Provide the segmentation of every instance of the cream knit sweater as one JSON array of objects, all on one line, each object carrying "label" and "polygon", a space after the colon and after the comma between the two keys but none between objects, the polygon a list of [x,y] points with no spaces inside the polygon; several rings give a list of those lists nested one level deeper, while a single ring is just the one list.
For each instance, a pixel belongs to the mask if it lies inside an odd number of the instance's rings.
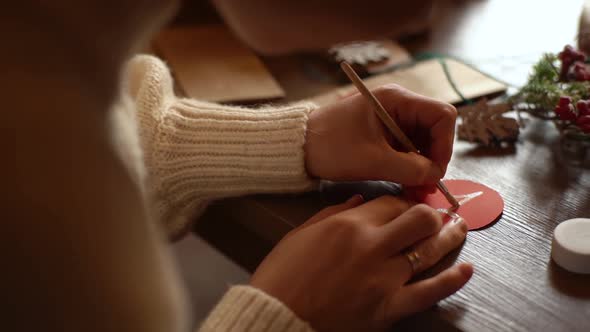
[{"label": "cream knit sweater", "polygon": [[[50,331],[161,331],[178,332],[187,330],[190,311],[172,256],[162,233],[176,238],[182,235],[211,200],[251,193],[293,192],[311,189],[314,183],[305,173],[303,149],[307,117],[313,106],[309,104],[253,109],[230,107],[178,98],[173,95],[171,74],[162,61],[150,56],[136,57],[122,70],[131,53],[147,41],[172,13],[175,1],[151,0],[35,1],[23,0],[13,3],[0,20],[0,35],[5,46],[0,54],[0,93],[3,109],[1,142],[8,143],[7,156],[0,165],[6,179],[1,186],[3,226],[0,236],[5,266],[0,281],[3,299],[11,305],[4,312],[2,325],[5,330]],[[246,286],[233,286],[201,326],[201,331],[309,331],[310,327],[279,301],[259,290]],[[122,92],[116,88],[122,80]]]},{"label": "cream knit sweater", "polygon": [[[179,237],[189,229],[192,222],[213,199],[254,193],[279,193],[305,191],[313,188],[314,183],[305,172],[303,148],[307,118],[314,105],[307,103],[275,108],[271,107],[252,109],[225,106],[176,97],[173,92],[173,84],[169,70],[163,62],[153,56],[137,56],[128,63],[124,76],[122,102],[113,110],[113,134],[122,158],[133,172],[136,182],[140,187],[156,220],[160,220],[171,237]],[[201,331],[310,331],[310,327],[277,300],[250,286],[233,286],[202,325]]]}]

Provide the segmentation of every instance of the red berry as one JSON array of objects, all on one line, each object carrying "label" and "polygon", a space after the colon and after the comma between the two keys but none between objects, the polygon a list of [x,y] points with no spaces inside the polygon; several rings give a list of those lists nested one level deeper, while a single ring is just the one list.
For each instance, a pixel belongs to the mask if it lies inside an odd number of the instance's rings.
[{"label": "red berry", "polygon": [[556,107],[555,106],[554,112],[559,115],[559,114],[563,114],[563,113],[567,112],[567,107],[565,107],[560,105]]},{"label": "red berry", "polygon": [[576,123],[577,125],[581,127],[581,126],[590,125],[590,115],[585,115],[577,118]]},{"label": "red berry", "polygon": [[571,104],[571,98],[568,96],[561,96],[559,99],[559,106],[567,106]]},{"label": "red berry", "polygon": [[561,120],[568,121],[575,121],[577,117],[574,111],[573,112],[573,107],[566,108],[564,107],[557,107],[555,111],[555,112]]},{"label": "red berry", "polygon": [[561,60],[562,64],[560,70],[560,77],[559,75],[560,80],[566,80],[571,66],[574,62],[579,61],[584,61],[586,56],[582,53],[576,50],[570,45],[566,45],[563,50],[563,51],[558,54],[558,58]]},{"label": "red berry", "polygon": [[586,125],[579,126],[579,128],[585,133],[586,133],[590,134],[590,124]]},{"label": "red berry", "polygon": [[585,59],[585,55],[582,53],[576,50],[573,46],[569,45],[566,45],[563,50],[563,51],[558,54],[559,59],[563,61],[573,62],[578,61],[582,61]]},{"label": "red berry", "polygon": [[555,114],[562,120],[567,121],[572,121],[576,120],[577,117],[573,106],[571,103],[571,98],[567,96],[561,96],[559,100],[559,103],[554,110]]},{"label": "red berry", "polygon": [[585,81],[590,79],[590,73],[587,68],[585,64],[581,62],[576,62],[573,67],[573,75],[575,80],[578,81]]},{"label": "red berry", "polygon": [[563,116],[563,120],[570,121],[575,121],[577,118],[576,114],[572,111],[570,111]]},{"label": "red berry", "polygon": [[578,109],[578,114],[579,116],[590,115],[590,101],[586,100],[580,100],[576,105],[577,111]]},{"label": "red berry", "polygon": [[571,45],[566,45],[562,51],[558,54],[558,58],[563,61],[567,61],[571,59],[572,47]]}]

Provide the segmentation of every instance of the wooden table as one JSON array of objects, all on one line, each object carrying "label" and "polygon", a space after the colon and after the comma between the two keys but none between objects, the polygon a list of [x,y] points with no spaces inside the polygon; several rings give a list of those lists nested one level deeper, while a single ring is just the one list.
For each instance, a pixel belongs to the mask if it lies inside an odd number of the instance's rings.
[{"label": "wooden table", "polygon": [[[492,150],[479,148],[464,142],[456,142],[454,154],[447,177],[476,180],[492,187],[501,193],[506,205],[503,216],[491,227],[470,233],[462,248],[449,256],[441,267],[455,260],[474,262],[476,272],[470,283],[462,290],[433,309],[400,322],[396,327],[402,330],[534,331],[590,331],[590,276],[574,275],[556,266],[550,259],[552,231],[559,222],[574,217],[590,217],[590,171],[564,167],[558,157],[559,143],[556,131],[549,123],[530,121],[514,149]],[[498,77],[516,84],[522,83],[530,66],[544,51],[557,51],[574,40],[581,1],[496,1],[450,1],[439,13],[429,40],[410,41],[405,45],[415,52],[427,50],[449,53],[462,58]],[[345,185],[329,186],[323,191],[294,196],[258,196],[222,201],[212,206],[197,227],[197,232],[242,265],[251,270],[286,232],[300,224],[331,201],[337,201],[358,190],[368,193],[393,192],[396,188],[383,183],[359,183]],[[268,64],[292,99],[312,95],[313,79],[300,76],[301,57],[266,59]]]}]

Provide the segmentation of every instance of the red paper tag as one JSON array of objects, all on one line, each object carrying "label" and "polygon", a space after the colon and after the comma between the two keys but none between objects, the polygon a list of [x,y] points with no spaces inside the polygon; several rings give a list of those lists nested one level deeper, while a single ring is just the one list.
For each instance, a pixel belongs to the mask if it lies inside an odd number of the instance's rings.
[{"label": "red paper tag", "polygon": [[436,209],[449,210],[451,211],[445,215],[444,222],[450,220],[453,212],[464,218],[467,223],[469,230],[474,230],[482,228],[499,219],[504,207],[503,200],[498,192],[482,184],[466,180],[443,180],[452,195],[461,203],[459,208],[455,210],[450,209],[451,205],[439,190],[431,194],[426,195],[422,202]]}]

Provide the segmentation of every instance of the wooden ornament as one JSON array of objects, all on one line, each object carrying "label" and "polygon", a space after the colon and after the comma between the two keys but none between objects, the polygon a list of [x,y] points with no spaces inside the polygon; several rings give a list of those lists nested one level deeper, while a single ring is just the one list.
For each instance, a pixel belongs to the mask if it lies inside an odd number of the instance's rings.
[{"label": "wooden ornament", "polygon": [[350,64],[361,77],[365,77],[385,72],[399,65],[411,63],[412,59],[410,53],[396,42],[389,39],[378,39],[369,41],[359,41],[355,42],[338,44],[328,49],[325,55],[329,62],[330,66],[338,65],[342,62],[346,62]]},{"label": "wooden ornament", "polygon": [[387,60],[390,56],[390,52],[378,42],[374,41],[364,41],[362,42],[355,42],[335,45],[328,50],[329,54],[333,57],[335,61],[339,63],[343,61],[347,62],[352,65],[366,66],[372,63],[376,63]]},{"label": "wooden ornament", "polygon": [[458,128],[458,137],[461,139],[482,144],[486,146],[498,145],[504,142],[514,143],[517,139],[519,134],[519,125],[516,119],[505,117],[504,113],[511,111],[511,106],[505,103],[497,104],[488,104],[487,99],[481,99],[476,104],[461,107],[457,110],[462,121]]}]

